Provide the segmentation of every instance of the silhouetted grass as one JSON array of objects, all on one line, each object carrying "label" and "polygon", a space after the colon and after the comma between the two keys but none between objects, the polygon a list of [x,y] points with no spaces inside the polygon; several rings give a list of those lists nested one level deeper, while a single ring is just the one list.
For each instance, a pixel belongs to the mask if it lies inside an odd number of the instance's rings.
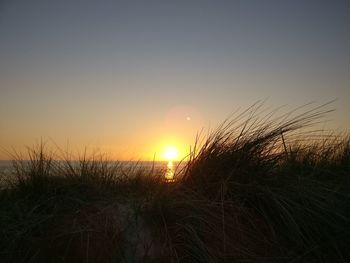
[{"label": "silhouetted grass", "polygon": [[338,135],[315,130],[317,123],[329,112],[328,105],[313,108],[303,107],[284,115],[277,115],[277,111],[265,112],[260,102],[245,111],[229,119],[205,137],[198,136],[188,161],[173,183],[166,183],[163,177],[165,171],[152,168],[146,169],[141,165],[126,166],[117,162],[110,162],[101,156],[95,155],[88,158],[85,153],[77,163],[67,160],[56,162],[54,154],[48,154],[42,145],[29,151],[30,161],[14,160],[15,171],[10,183],[0,191],[0,257],[3,262],[239,262],[348,262],[350,257],[350,138],[346,135]]}]

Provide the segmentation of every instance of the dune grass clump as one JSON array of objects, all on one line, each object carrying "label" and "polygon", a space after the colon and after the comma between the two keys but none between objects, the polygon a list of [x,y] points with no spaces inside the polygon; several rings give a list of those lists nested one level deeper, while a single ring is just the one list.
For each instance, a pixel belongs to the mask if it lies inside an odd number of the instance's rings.
[{"label": "dune grass clump", "polygon": [[[203,143],[199,143],[198,151],[193,151],[185,172],[180,178],[179,186],[182,191],[191,191],[195,201],[186,203],[189,211],[194,211],[189,215],[183,214],[182,220],[187,217],[180,230],[190,236],[186,240],[192,240],[196,245],[190,243],[185,249],[185,255],[194,261],[207,262],[223,261],[292,262],[342,262],[350,259],[350,255],[347,249],[350,245],[350,178],[349,137],[329,134],[311,129],[329,110],[325,109],[326,105],[298,113],[274,117],[274,111],[261,116],[261,104],[256,104],[237,117],[226,121],[207,137]],[[207,255],[206,260],[196,260],[198,248],[202,256]]]},{"label": "dune grass clump", "polygon": [[101,155],[94,155],[87,157],[86,153],[77,162],[66,159],[56,160],[51,152],[49,154],[42,143],[38,147],[28,150],[29,160],[13,160],[13,178],[6,178],[6,186],[0,193],[0,262],[134,262],[149,258],[162,258],[161,252],[154,252],[151,248],[154,242],[151,237],[151,232],[141,217],[141,211],[153,197],[164,182],[160,179],[161,171],[151,171],[136,163],[127,166],[117,162],[112,162],[106,159]]},{"label": "dune grass clump", "polygon": [[187,163],[175,177],[175,182],[167,183],[164,179],[165,171],[140,165],[127,165],[121,162],[111,162],[100,156],[93,155],[89,159],[85,153],[76,163],[66,158],[58,161],[41,146],[29,151],[29,161],[15,160],[13,177],[0,192],[0,256],[3,262],[239,262],[348,262],[350,257],[350,138],[346,135],[338,135],[316,129],[317,123],[330,112],[328,105],[312,108],[302,107],[279,117],[276,111],[264,111],[260,102],[245,111],[226,121],[206,137],[198,136]]}]

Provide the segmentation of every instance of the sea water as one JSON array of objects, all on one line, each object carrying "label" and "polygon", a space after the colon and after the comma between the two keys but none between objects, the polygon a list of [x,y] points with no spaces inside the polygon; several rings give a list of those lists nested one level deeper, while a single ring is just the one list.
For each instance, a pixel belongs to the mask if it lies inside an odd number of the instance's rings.
[{"label": "sea water", "polygon": [[2,160],[0,160],[0,173],[10,173],[13,169],[12,161]]},{"label": "sea water", "polygon": [[[156,172],[160,172],[164,174],[164,177],[166,181],[170,182],[174,181],[174,177],[176,173],[180,171],[184,164],[180,164],[176,162],[168,161],[170,162],[158,161],[153,162],[147,161],[112,161],[108,162],[112,165],[115,164],[121,165],[121,167],[126,169],[130,168],[131,169],[135,168],[141,169],[152,170],[152,169]],[[13,161],[9,160],[0,160],[0,174],[2,178],[9,176],[14,172]],[[79,161],[71,161],[70,163],[74,166],[79,167]],[[30,161],[22,161],[25,163]]]}]

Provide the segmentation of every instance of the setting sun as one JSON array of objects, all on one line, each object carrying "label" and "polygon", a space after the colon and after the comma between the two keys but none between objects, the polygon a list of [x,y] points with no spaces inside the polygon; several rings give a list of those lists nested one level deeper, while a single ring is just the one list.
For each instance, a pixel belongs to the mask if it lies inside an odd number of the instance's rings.
[{"label": "setting sun", "polygon": [[179,156],[179,152],[177,148],[173,146],[169,146],[165,148],[163,155],[164,159],[168,160],[166,161],[171,161],[176,160]]}]

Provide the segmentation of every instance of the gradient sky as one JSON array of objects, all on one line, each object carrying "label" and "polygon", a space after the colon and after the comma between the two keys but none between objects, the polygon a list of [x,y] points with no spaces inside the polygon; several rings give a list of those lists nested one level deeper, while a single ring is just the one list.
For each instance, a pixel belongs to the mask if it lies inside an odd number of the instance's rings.
[{"label": "gradient sky", "polygon": [[[250,0],[234,1],[180,1],[125,1],[21,0],[2,0],[0,6],[0,149],[21,151],[25,145],[31,145],[41,139],[78,151],[84,147],[99,148],[117,159],[149,159],[164,146],[170,144],[187,149],[200,129],[214,126],[239,107],[245,108],[260,99],[267,99],[267,105],[272,107],[287,104],[292,108],[313,101],[321,103],[337,98],[333,105],[337,111],[331,115],[331,128],[350,129],[350,1],[338,1],[279,0],[273,1]],[[9,156],[0,150],[0,159],[5,159]]]}]

